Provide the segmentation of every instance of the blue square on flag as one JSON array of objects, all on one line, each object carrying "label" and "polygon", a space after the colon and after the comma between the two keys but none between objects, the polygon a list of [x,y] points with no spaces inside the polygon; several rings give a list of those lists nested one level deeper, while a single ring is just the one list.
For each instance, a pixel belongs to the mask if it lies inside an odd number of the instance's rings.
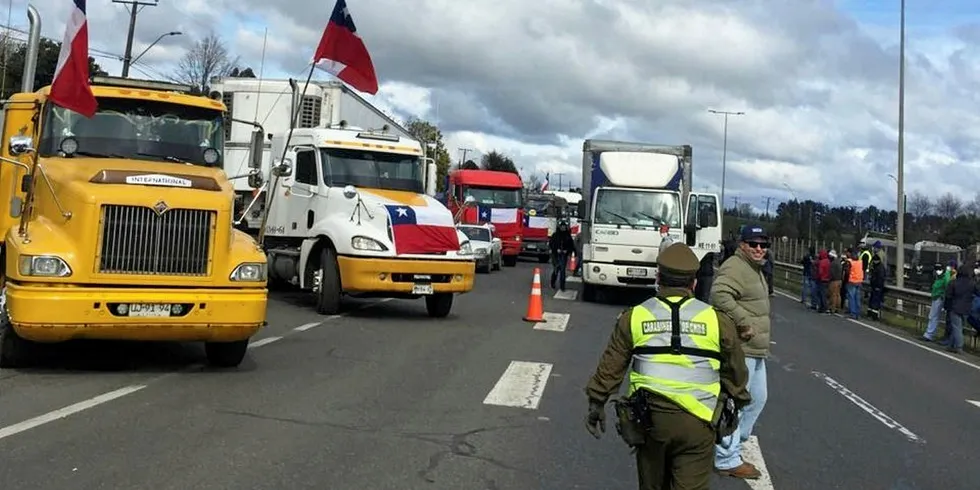
[{"label": "blue square on flag", "polygon": [[488,205],[483,205],[481,204],[477,206],[478,217],[478,221],[482,223],[485,222],[491,222],[492,208]]},{"label": "blue square on flag", "polygon": [[527,227],[529,227],[529,222],[530,218],[529,214],[525,213],[524,212],[522,222],[522,226]]},{"label": "blue square on flag", "polygon": [[416,212],[410,206],[386,205],[385,206],[391,219],[392,226],[411,224],[417,224]]}]

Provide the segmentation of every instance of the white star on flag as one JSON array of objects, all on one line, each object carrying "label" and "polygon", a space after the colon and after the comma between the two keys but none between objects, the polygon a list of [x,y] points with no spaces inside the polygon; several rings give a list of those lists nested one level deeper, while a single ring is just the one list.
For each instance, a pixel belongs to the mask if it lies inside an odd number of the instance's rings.
[{"label": "white star on flag", "polygon": [[406,217],[407,215],[407,209],[403,208],[399,208],[396,210],[400,217]]}]

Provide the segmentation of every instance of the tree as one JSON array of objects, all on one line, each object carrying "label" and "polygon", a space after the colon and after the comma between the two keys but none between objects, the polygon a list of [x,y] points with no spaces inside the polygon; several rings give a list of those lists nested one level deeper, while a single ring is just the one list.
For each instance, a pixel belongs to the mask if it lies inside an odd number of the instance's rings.
[{"label": "tree", "polygon": [[936,214],[941,218],[945,220],[951,220],[961,214],[963,209],[963,203],[959,198],[951,193],[947,192],[936,201],[935,208]]},{"label": "tree", "polygon": [[437,169],[436,184],[437,193],[445,190],[447,177],[450,165],[450,155],[443,142],[443,136],[438,127],[431,123],[422,119],[413,117],[406,123],[406,128],[410,134],[424,146],[430,143],[436,143],[436,148],[434,154],[427,149],[427,156],[435,160]]},{"label": "tree", "polygon": [[225,44],[218,35],[212,33],[199,41],[190,49],[184,55],[179,62],[174,77],[176,81],[197,87],[205,92],[209,91],[211,79],[215,77],[226,77],[231,75],[238,65],[238,58],[233,58]]},{"label": "tree", "polygon": [[[33,91],[52,83],[54,74],[61,48],[61,43],[42,38],[40,42]],[[27,48],[26,43],[10,43],[7,54],[6,78],[2,91],[2,97],[6,98],[20,90]],[[89,57],[89,76],[106,75],[108,74],[96,63],[94,57]],[[10,38],[2,40],[6,49],[10,40]]]},{"label": "tree", "polygon": [[495,150],[493,150],[483,156],[481,162],[482,169],[515,173],[519,175],[519,173],[513,160],[505,155]]},{"label": "tree", "polygon": [[480,168],[478,164],[477,164],[472,160],[467,160],[466,162],[462,164],[461,168],[467,170],[479,170]]},{"label": "tree", "polygon": [[237,67],[232,69],[228,76],[235,78],[257,78],[253,70],[249,67],[243,68],[241,69]]},{"label": "tree", "polygon": [[918,219],[922,218],[931,213],[933,209],[933,205],[929,197],[917,191],[908,196],[906,212]]}]

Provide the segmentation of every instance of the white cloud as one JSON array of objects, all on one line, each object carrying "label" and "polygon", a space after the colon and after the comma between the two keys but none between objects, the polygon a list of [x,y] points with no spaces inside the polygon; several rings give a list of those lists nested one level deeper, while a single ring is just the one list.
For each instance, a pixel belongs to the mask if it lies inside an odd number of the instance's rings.
[{"label": "white cloud", "polygon": [[[862,12],[874,23],[863,24],[831,2],[750,0],[743,1],[545,0],[534,2],[511,0],[457,2],[418,0],[409,8],[397,0],[378,0],[349,4],[359,32],[368,45],[382,83],[379,95],[367,98],[400,117],[419,116],[440,123],[449,146],[506,152],[526,171],[564,173],[563,180],[579,182],[583,137],[694,145],[696,189],[719,190],[721,178],[723,121],[708,108],[746,112],[729,120],[727,194],[764,208],[763,196],[790,198],[785,182],[800,196],[844,204],[894,206],[894,174],[897,150],[897,12]],[[906,117],[906,188],[932,195],[950,191],[972,197],[980,171],[980,26],[958,25],[955,12],[943,26],[942,5],[930,7],[929,25],[917,31],[912,16],[908,46]],[[167,29],[185,32],[151,47],[136,68],[152,74],[169,74],[185,48],[211,30],[221,33],[244,64],[259,72],[265,26],[269,29],[264,72],[271,77],[301,76],[329,15],[333,2],[172,0],[140,12],[134,53],[140,52]],[[89,5],[92,46],[104,53],[122,54],[128,17],[125,7],[105,1]],[[70,4],[57,0],[34,0],[44,19],[44,34],[60,40]],[[13,25],[25,29],[24,3],[14,2]],[[118,74],[119,61],[99,55],[98,61]]]}]

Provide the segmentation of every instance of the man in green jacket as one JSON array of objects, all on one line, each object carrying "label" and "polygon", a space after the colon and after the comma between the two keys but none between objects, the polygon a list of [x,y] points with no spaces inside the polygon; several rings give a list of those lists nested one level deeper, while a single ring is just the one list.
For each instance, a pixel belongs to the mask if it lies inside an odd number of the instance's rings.
[{"label": "man in green jacket", "polygon": [[922,340],[933,342],[938,329],[938,323],[944,307],[944,302],[947,288],[951,278],[951,268],[945,267],[938,262],[934,267],[934,280],[931,290],[931,303],[927,330],[923,335]]},{"label": "man in green jacket", "polygon": [[710,302],[720,314],[727,315],[735,324],[742,342],[749,375],[748,388],[752,401],[741,410],[738,430],[715,447],[715,469],[720,474],[743,479],[758,479],[762,473],[752,464],[743,460],[741,456],[741,445],[749,438],[766,402],[767,388],[766,359],[769,355],[771,326],[770,317],[770,299],[762,268],[770,243],[769,238],[760,226],[746,226],[741,233],[738,248],[734,256],[722,264],[718,271],[711,291]]}]

